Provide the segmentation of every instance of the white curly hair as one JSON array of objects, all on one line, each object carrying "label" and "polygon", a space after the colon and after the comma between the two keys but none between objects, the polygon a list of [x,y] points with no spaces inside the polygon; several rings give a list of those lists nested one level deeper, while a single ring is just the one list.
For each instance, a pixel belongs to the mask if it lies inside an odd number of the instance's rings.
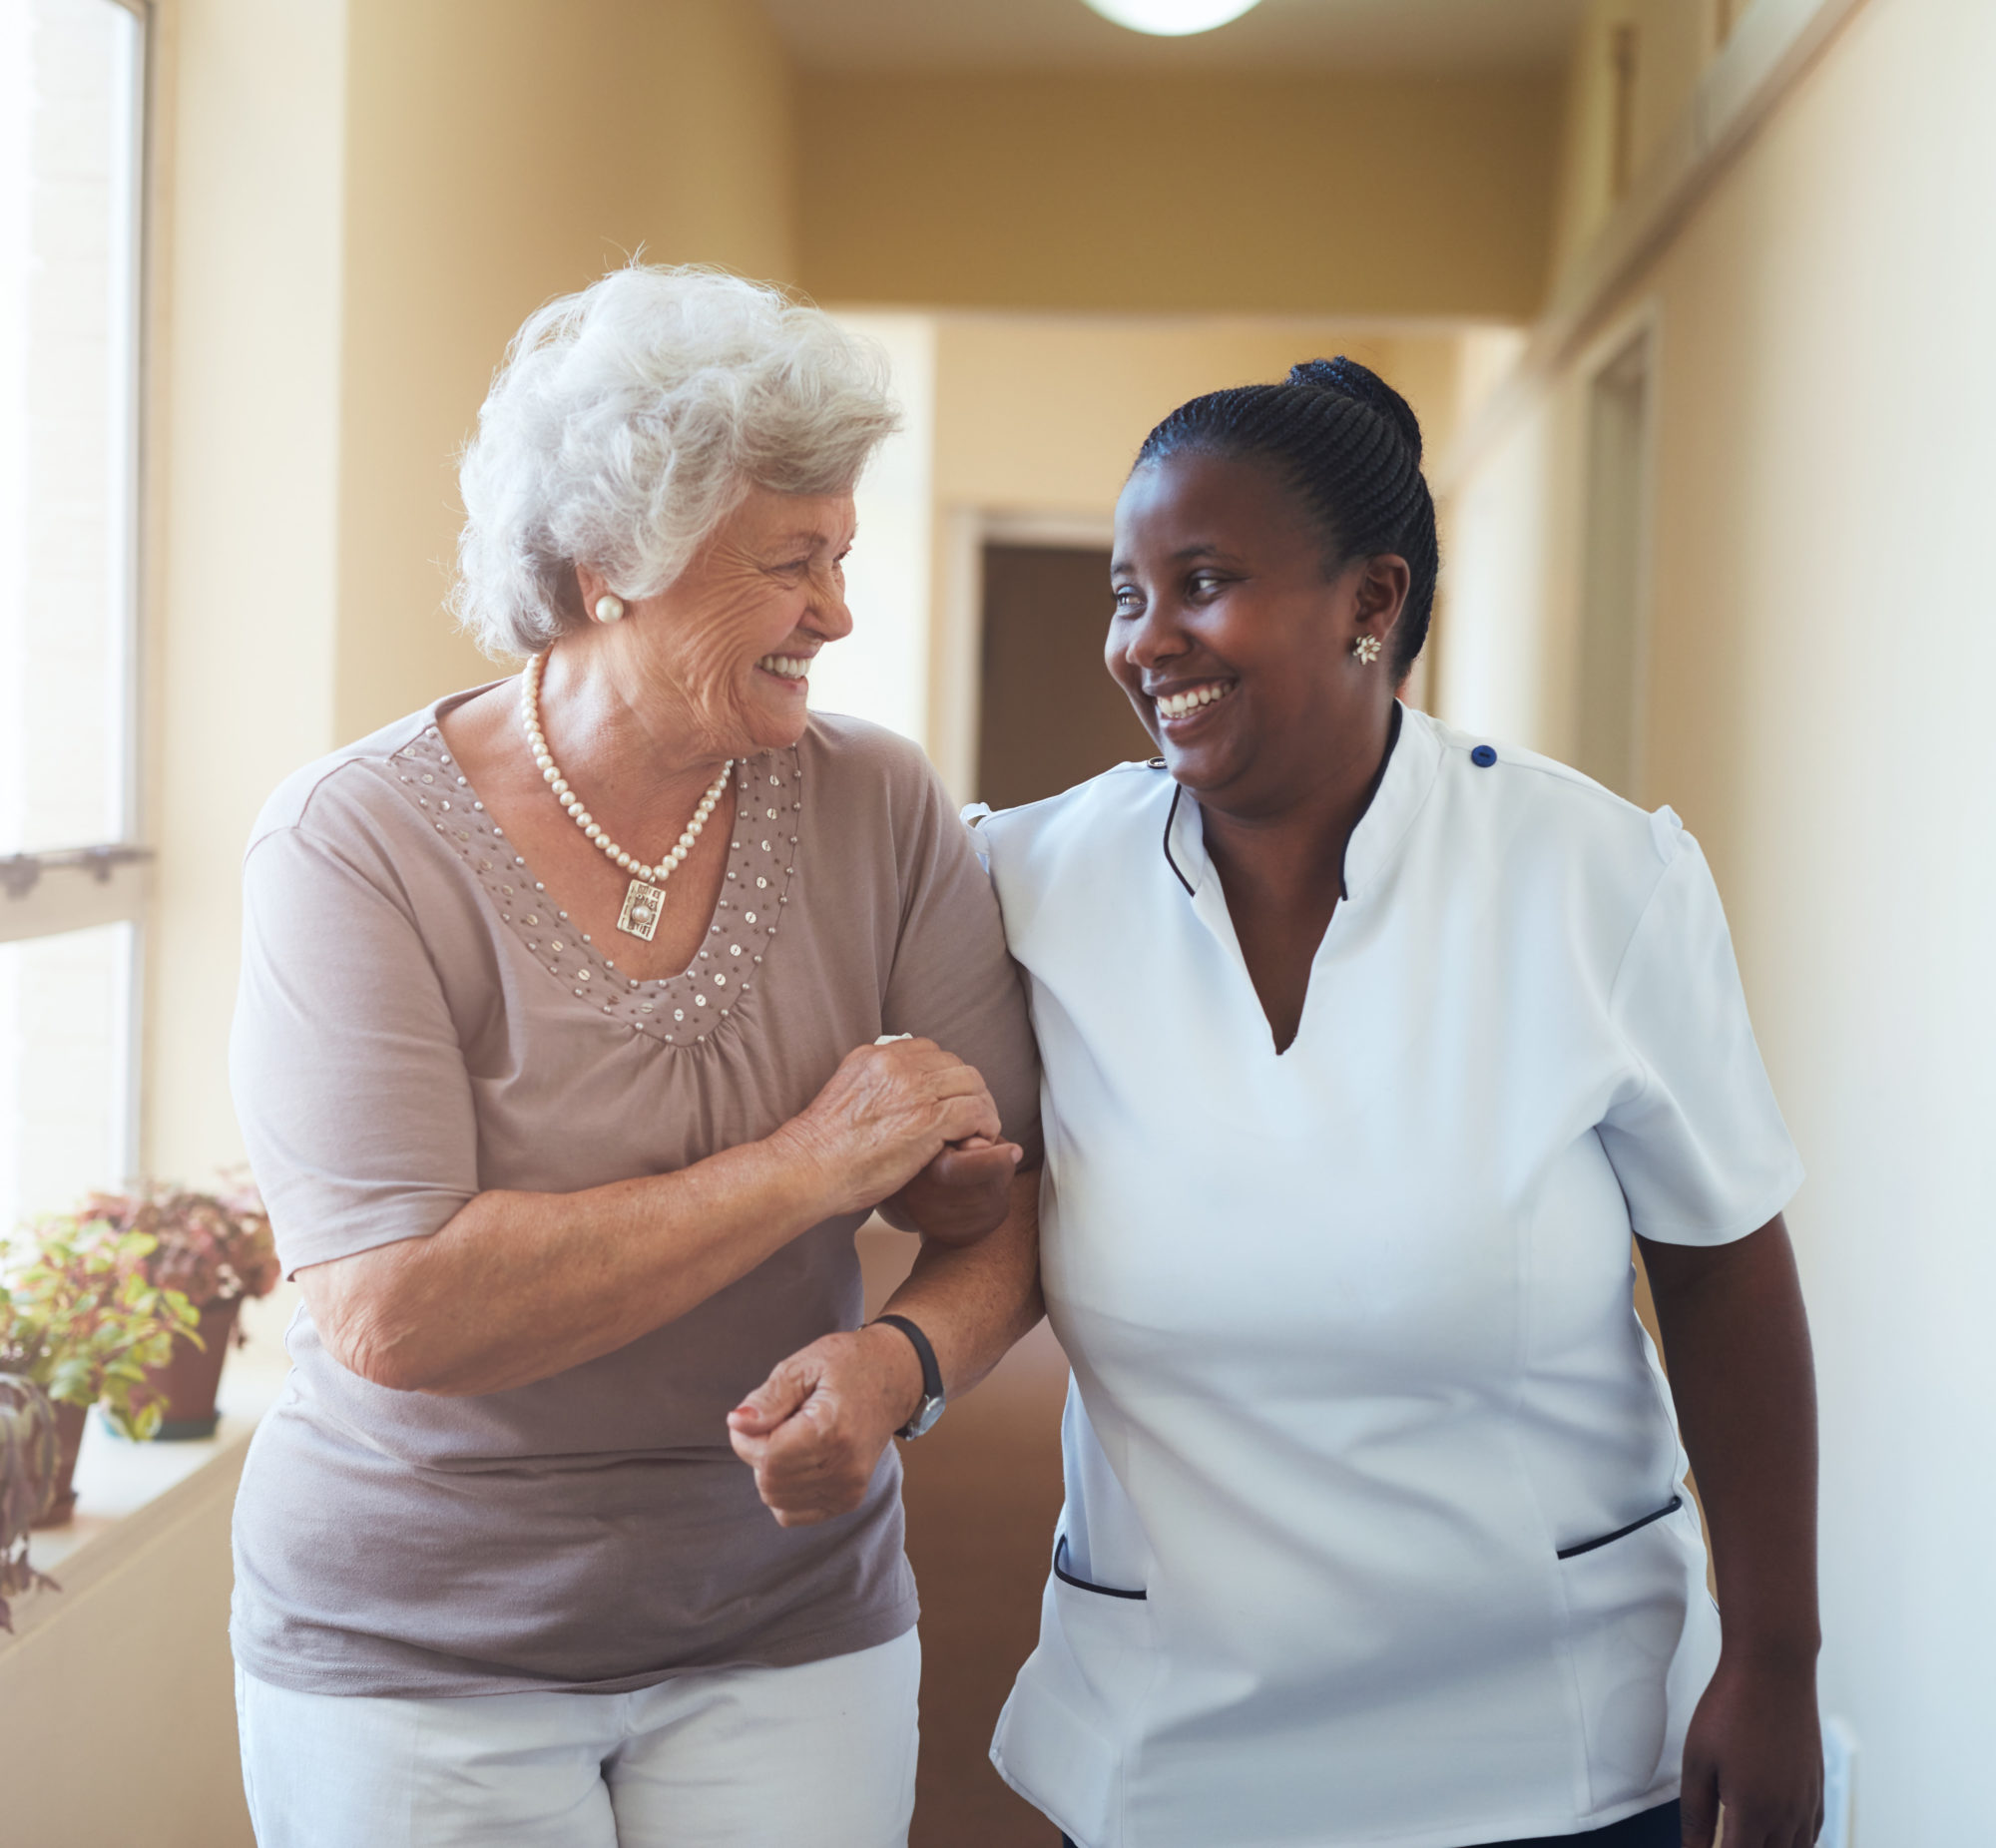
[{"label": "white curly hair", "polygon": [[656,596],[671,586],[700,547],[752,486],[801,495],[848,492],[879,443],[899,426],[883,352],[816,309],[790,301],[777,289],[707,268],[632,265],[537,310],[514,336],[459,467],[465,515],[451,605],[461,624],[490,655],[533,655],[587,621],[575,584],[575,565],[588,563],[626,599]]}]

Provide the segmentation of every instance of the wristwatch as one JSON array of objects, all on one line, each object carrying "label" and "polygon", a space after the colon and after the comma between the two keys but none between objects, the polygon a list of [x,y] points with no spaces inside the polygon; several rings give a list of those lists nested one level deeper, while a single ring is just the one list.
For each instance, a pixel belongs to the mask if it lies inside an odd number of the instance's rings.
[{"label": "wristwatch", "polygon": [[905,1335],[917,1354],[922,1369],[923,1395],[911,1419],[894,1434],[905,1441],[918,1438],[932,1428],[945,1410],[945,1393],[939,1366],[933,1348],[920,1328],[907,1317],[889,1313],[875,1318],[875,1324],[891,1325]]}]

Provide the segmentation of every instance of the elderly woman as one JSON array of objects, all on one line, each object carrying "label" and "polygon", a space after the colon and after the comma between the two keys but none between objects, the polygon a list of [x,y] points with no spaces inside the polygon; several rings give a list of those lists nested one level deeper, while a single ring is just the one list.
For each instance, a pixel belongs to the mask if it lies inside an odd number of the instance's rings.
[{"label": "elderly woman", "polygon": [[[532,317],[495,382],[465,462],[460,611],[486,646],[529,658],[521,678],[450,696],[291,777],[266,806],[248,853],[245,967],[234,1041],[235,1094],[286,1266],[302,1285],[288,1388],[253,1442],[237,1509],[234,1632],[247,1795],[263,1848],[467,1844],[899,1844],[912,1807],[918,1653],[890,1431],[917,1432],[1031,1320],[1036,1134],[1036,1059],[987,879],[919,752],[875,727],[806,711],[811,659],[851,629],[841,590],[858,472],[893,422],[877,362],[819,313],[716,273],[628,269]],[[892,1321],[862,1331],[853,1228],[879,1202],[929,1235]],[[785,1430],[765,1434],[742,1396],[794,1349]],[[773,1520],[730,1444],[745,1446],[792,1505]]]},{"label": "elderly woman", "polygon": [[[1161,753],[980,825],[1013,951],[1026,972],[1045,1073],[1044,1298],[1075,1372],[1064,1431],[1067,1492],[1034,1654],[1022,1670],[992,1748],[1001,1771],[1084,1848],[1468,1848],[1472,1845],[1708,1848],[1723,1804],[1726,1848],[1802,1848],[1819,1822],[1811,1380],[1805,1319],[1781,1212],[1800,1172],[1754,1045],[1717,891],[1699,847],[1668,809],[1647,815],[1558,763],[1455,732],[1394,699],[1425,636],[1436,577],[1435,524],[1409,407],[1366,369],[1341,360],[1188,402],[1150,434],[1118,505],[1105,659]],[[1631,1229],[1643,1248],[1672,1369],[1668,1386],[1632,1307]],[[1711,1601],[1678,1420],[1709,1516],[1723,1623]]]}]

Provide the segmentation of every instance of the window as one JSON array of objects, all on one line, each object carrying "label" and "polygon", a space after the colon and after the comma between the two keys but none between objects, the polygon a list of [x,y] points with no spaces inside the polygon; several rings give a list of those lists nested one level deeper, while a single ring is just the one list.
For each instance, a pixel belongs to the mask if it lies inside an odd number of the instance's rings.
[{"label": "window", "polygon": [[145,886],[135,801],[136,528],[145,16],[142,8],[107,0],[0,0],[0,1225],[127,1176],[135,1165],[132,1084],[136,975]]}]

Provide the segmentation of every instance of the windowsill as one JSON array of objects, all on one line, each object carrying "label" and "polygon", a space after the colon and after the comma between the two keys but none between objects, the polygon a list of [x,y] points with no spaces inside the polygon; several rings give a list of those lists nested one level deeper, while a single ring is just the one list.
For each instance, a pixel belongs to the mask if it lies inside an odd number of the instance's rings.
[{"label": "windowsill", "polygon": [[114,1433],[94,1407],[87,1421],[74,1482],[79,1499],[71,1523],[31,1535],[29,1563],[57,1581],[62,1590],[29,1592],[12,1600],[14,1635],[0,1631],[0,1654],[61,1613],[69,1601],[121,1567],[152,1539],[216,1496],[232,1496],[251,1434],[281,1392],[290,1364],[281,1341],[282,1322],[273,1311],[289,1308],[273,1299],[245,1314],[251,1329],[250,1343],[228,1356],[218,1397],[221,1419],[215,1436],[201,1441],[136,1443]]}]

